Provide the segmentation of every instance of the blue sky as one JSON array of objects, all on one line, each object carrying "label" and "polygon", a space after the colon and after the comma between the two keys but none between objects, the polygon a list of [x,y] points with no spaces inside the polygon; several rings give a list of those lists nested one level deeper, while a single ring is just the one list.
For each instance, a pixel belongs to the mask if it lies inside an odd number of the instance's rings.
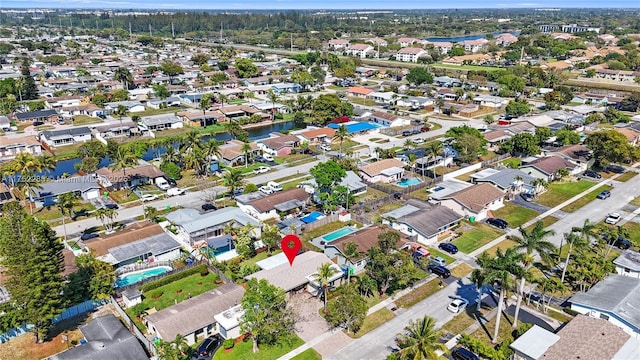
[{"label": "blue sky", "polygon": [[394,1],[382,0],[327,0],[323,1],[311,0],[232,0],[228,1],[194,0],[186,2],[182,0],[161,0],[157,1],[145,0],[136,1],[132,0],[0,0],[0,8],[86,8],[99,9],[104,8],[149,9],[289,9],[406,9],[451,8],[454,4],[456,8],[530,8],[553,7],[586,8],[614,8],[618,7],[635,8],[640,8],[640,0],[523,0],[510,2],[505,0],[484,1],[480,0],[458,0],[454,2],[427,0],[398,0]]}]

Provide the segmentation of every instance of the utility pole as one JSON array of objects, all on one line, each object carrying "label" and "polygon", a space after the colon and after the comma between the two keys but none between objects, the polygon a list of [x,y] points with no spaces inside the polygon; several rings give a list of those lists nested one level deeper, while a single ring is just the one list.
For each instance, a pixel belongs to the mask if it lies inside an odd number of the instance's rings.
[{"label": "utility pole", "polygon": [[223,39],[223,25],[221,22],[220,29],[220,42],[222,45]]},{"label": "utility pole", "polygon": [[293,41],[292,34],[290,34],[290,40],[291,38],[290,43],[290,51],[293,52]]},{"label": "utility pole", "polygon": [[99,30],[99,26],[97,18],[96,21],[96,30]]},{"label": "utility pole", "polygon": [[148,26],[149,28],[149,32],[151,38],[152,36],[152,31],[151,24],[149,24]]},{"label": "utility pole", "polygon": [[171,26],[172,34],[172,38],[175,38],[175,31],[174,24],[172,21]]},{"label": "utility pole", "polygon": [[59,16],[59,27],[62,28],[61,16],[60,18]]},{"label": "utility pole", "polygon": [[132,26],[130,21],[129,23],[129,32],[131,38],[132,36]]}]

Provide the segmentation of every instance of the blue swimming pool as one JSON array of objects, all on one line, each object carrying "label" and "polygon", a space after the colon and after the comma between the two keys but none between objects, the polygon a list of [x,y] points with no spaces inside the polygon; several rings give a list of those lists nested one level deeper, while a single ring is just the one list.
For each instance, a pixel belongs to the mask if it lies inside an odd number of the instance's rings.
[{"label": "blue swimming pool", "polygon": [[396,184],[396,185],[401,187],[405,187],[413,185],[416,185],[422,182],[420,180],[416,178],[411,178],[413,179],[404,179]]},{"label": "blue swimming pool", "polygon": [[350,227],[345,227],[330,233],[323,236],[321,238],[327,242],[330,242],[347,235],[356,231]]},{"label": "blue swimming pool", "polygon": [[162,274],[172,270],[172,268],[167,266],[162,266],[134,272],[119,276],[118,277],[115,283],[117,287],[121,287],[131,285],[148,278]]},{"label": "blue swimming pool", "polygon": [[314,211],[305,216],[300,218],[301,221],[307,224],[315,222],[315,221],[324,216],[325,215],[321,213],[316,211]]}]

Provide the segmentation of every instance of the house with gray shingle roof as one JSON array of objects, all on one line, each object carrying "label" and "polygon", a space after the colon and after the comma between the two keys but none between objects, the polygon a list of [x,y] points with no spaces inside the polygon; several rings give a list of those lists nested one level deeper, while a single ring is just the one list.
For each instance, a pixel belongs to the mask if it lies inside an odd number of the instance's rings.
[{"label": "house with gray shingle roof", "polygon": [[433,245],[438,241],[438,236],[447,233],[463,219],[462,215],[444,206],[436,205],[431,205],[415,199],[411,199],[405,205],[400,208],[393,210],[382,215],[383,223],[388,225],[393,228],[408,236],[413,240],[428,245]]},{"label": "house with gray shingle roof", "polygon": [[616,266],[616,272],[620,275],[628,276],[633,277],[640,279],[640,253],[630,249],[626,249],[628,250],[623,251],[621,255],[612,261]]},{"label": "house with gray shingle roof", "polygon": [[504,191],[509,191],[516,194],[521,192],[534,194],[536,189],[533,184],[537,179],[520,170],[516,169],[500,169],[500,170],[489,168],[470,175],[471,181],[476,184],[485,183],[489,183]]},{"label": "house with gray shingle roof", "polygon": [[185,242],[192,246],[197,242],[210,240],[224,235],[224,228],[230,224],[235,227],[250,225],[255,226],[251,234],[255,237],[259,237],[261,232],[258,220],[248,215],[237,207],[225,207],[212,212],[201,213],[194,209],[190,208],[180,209],[166,215],[166,220],[178,227],[178,236]]},{"label": "house with gray shingle roof", "polygon": [[562,157],[558,156],[549,156],[547,157],[539,158],[524,165],[520,165],[520,170],[534,177],[543,179],[548,182],[550,182],[557,178],[557,174],[560,169],[564,168],[568,170],[570,175],[576,175],[586,170],[587,164],[585,163],[581,164],[577,164]]}]

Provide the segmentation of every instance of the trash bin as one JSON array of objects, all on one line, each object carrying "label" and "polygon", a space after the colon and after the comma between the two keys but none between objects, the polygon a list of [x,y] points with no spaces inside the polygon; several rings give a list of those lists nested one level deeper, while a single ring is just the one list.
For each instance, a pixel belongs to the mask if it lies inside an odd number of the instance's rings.
[{"label": "trash bin", "polygon": [[472,224],[475,220],[475,216],[470,216],[469,219],[469,220]]}]

